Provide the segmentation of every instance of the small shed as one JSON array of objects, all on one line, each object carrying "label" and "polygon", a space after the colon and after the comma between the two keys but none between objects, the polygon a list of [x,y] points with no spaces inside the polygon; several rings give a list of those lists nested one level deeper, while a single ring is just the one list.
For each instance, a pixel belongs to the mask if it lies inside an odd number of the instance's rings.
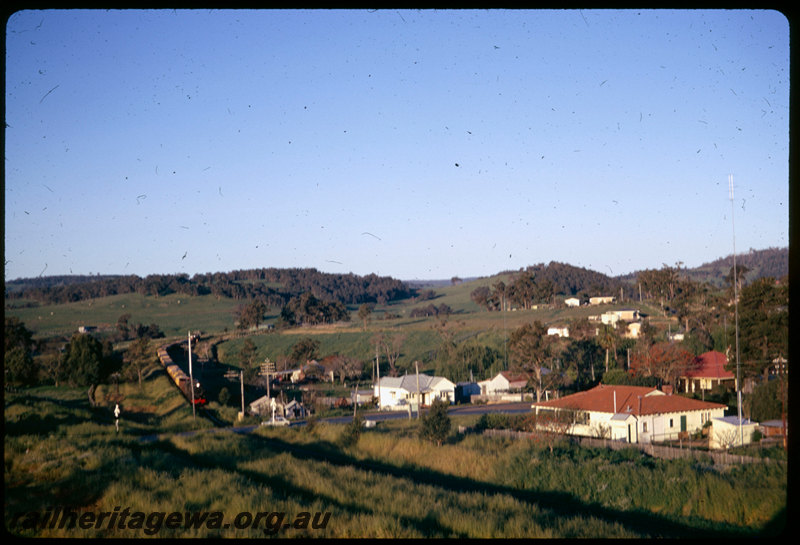
[{"label": "small shed", "polygon": [[759,430],[764,437],[772,437],[781,436],[785,434],[788,435],[788,422],[778,419],[774,420],[762,421],[759,426]]},{"label": "small shed", "polygon": [[250,403],[249,407],[251,414],[260,415],[271,415],[271,398],[265,395]]},{"label": "small shed", "polygon": [[298,419],[306,417],[307,412],[304,406],[296,400],[292,400],[283,406],[283,410],[284,416],[288,419]]},{"label": "small shed", "polygon": [[712,422],[711,431],[709,435],[709,448],[714,449],[726,449],[731,447],[751,444],[753,433],[759,424],[743,417],[740,428],[738,416],[724,416],[710,419]]},{"label": "small shed", "polygon": [[480,395],[481,389],[477,382],[457,382],[455,389],[455,403],[470,403],[472,395]]}]

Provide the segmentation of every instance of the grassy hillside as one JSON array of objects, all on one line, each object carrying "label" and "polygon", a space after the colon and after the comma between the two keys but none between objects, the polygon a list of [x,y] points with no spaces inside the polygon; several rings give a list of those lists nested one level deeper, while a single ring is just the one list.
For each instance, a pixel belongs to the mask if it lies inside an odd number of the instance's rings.
[{"label": "grassy hillside", "polygon": [[[456,426],[472,424],[475,417],[455,417],[453,429],[442,447],[418,439],[417,421],[386,422],[363,432],[355,445],[341,446],[343,427],[321,423],[301,428],[259,429],[249,435],[201,429],[199,434],[170,434],[169,430],[203,428],[202,419],[192,420],[191,412],[162,374],[152,373],[140,392],[123,385],[121,432],[115,433],[111,413],[113,402],[101,394],[101,408],[90,408],[82,390],[40,388],[5,396],[5,525],[13,534],[44,537],[160,537],[405,537],[508,538],[621,537],[743,537],[769,534],[786,509],[786,466],[773,464],[724,469],[705,463],[651,459],[634,450],[577,449],[564,442],[552,450],[535,442],[456,434]],[[55,506],[93,515],[125,510],[149,515],[140,529],[104,524],[62,529],[37,526],[29,513],[45,514]],[[168,527],[160,513],[219,513],[228,527]],[[300,524],[300,513],[331,514],[325,525],[299,527],[270,524],[264,517],[257,527],[245,523],[259,513],[285,513],[285,521]]]},{"label": "grassy hillside", "polygon": [[[403,348],[397,363],[400,368],[413,369],[413,361],[420,361],[423,369],[427,369],[442,341],[437,329],[445,318],[429,317],[410,317],[411,311],[420,306],[447,304],[454,312],[446,318],[447,328],[453,332],[453,337],[458,343],[473,340],[500,350],[512,331],[524,324],[537,320],[547,325],[566,324],[577,319],[600,314],[608,310],[633,307],[650,316],[653,324],[665,330],[670,323],[675,327],[675,320],[663,317],[659,310],[649,305],[632,302],[592,307],[587,306],[575,308],[561,307],[501,312],[490,312],[480,309],[470,298],[470,293],[478,286],[496,282],[500,277],[478,279],[460,284],[436,289],[437,296],[433,299],[421,301],[403,301],[377,307],[365,331],[353,308],[351,322],[336,325],[299,328],[251,337],[257,349],[257,359],[261,361],[268,356],[273,362],[288,355],[301,336],[311,336],[320,343],[319,355],[323,357],[334,354],[348,355],[366,361],[374,360],[375,348],[373,340],[376,334],[404,335]],[[237,339],[218,344],[220,362],[236,366],[244,339]],[[381,318],[388,315],[397,316],[389,319]]]},{"label": "grassy hillside", "polygon": [[[402,350],[397,362],[400,368],[413,369],[414,361],[420,361],[423,369],[427,368],[443,341],[437,330],[444,319],[455,341],[459,343],[474,340],[501,351],[510,333],[523,324],[538,320],[547,325],[566,324],[573,320],[599,314],[609,309],[633,307],[650,316],[652,324],[665,329],[672,321],[662,316],[657,308],[635,302],[625,302],[613,305],[574,308],[560,307],[500,312],[489,312],[478,307],[470,298],[471,291],[480,286],[495,284],[498,280],[509,281],[511,275],[499,275],[436,288],[434,299],[419,300],[409,299],[376,306],[365,331],[357,315],[357,306],[348,307],[352,320],[331,325],[296,328],[250,337],[257,349],[257,358],[259,362],[269,357],[273,362],[289,355],[294,345],[304,336],[311,336],[320,343],[319,357],[338,354],[354,357],[366,362],[373,360],[375,352],[374,337],[379,334],[403,336]],[[113,331],[120,316],[130,314],[129,323],[156,324],[167,337],[182,337],[188,330],[201,331],[207,335],[218,335],[234,330],[234,311],[243,302],[209,295],[193,296],[173,294],[159,297],[127,294],[65,304],[6,309],[6,315],[19,317],[37,338],[72,335],[82,325],[97,326],[100,334]],[[235,339],[218,344],[218,356],[221,363],[238,366],[243,339]],[[411,317],[412,310],[429,305],[448,305],[453,313],[446,317]],[[277,321],[279,309],[272,308],[264,319],[268,323]]]},{"label": "grassy hillside", "polygon": [[130,314],[129,323],[157,324],[166,336],[185,335],[189,328],[207,331],[221,332],[226,328],[233,329],[233,312],[240,303],[234,300],[212,296],[189,296],[174,294],[158,297],[135,294],[117,295],[70,303],[6,309],[6,316],[18,316],[37,337],[60,335],[71,335],[81,326],[95,326],[102,330],[113,329],[121,315]]}]

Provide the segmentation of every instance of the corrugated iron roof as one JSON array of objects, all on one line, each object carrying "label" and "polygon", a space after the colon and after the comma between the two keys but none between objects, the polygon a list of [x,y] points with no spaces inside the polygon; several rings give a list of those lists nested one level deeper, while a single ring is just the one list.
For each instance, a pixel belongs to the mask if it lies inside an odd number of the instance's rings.
[{"label": "corrugated iron roof", "polygon": [[558,399],[534,404],[533,406],[576,409],[595,412],[618,413],[629,413],[637,416],[722,408],[727,407],[721,404],[696,400],[677,395],[667,395],[655,388],[645,387],[600,384],[592,389],[574,394]]},{"label": "corrugated iron roof", "polygon": [[730,379],[735,378],[734,374],[724,368],[727,363],[727,357],[723,353],[716,351],[710,351],[693,358],[692,367],[683,375],[689,378],[707,378]]}]

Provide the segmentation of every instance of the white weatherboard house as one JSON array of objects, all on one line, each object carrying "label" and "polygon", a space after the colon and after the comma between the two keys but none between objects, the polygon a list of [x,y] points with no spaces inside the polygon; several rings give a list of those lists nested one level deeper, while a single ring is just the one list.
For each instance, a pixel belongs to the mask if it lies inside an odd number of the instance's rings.
[{"label": "white weatherboard house", "polygon": [[533,404],[532,408],[538,414],[560,414],[572,420],[565,430],[567,434],[590,437],[601,437],[633,443],[647,443],[679,439],[699,430],[711,419],[713,423],[724,416],[725,405],[691,399],[677,395],[668,395],[658,389],[647,387],[609,385],[600,384],[594,388],[558,399]]},{"label": "white weatherboard house", "polygon": [[455,384],[443,377],[431,376],[423,374],[413,374],[400,377],[382,377],[375,385],[375,396],[379,401],[380,408],[384,410],[407,410],[408,405],[415,404],[416,395],[419,390],[422,405],[429,405],[437,398],[444,399],[452,404],[455,400]]},{"label": "white weatherboard house", "polygon": [[515,375],[507,371],[502,371],[494,377],[490,379],[478,382],[482,395],[490,395],[503,394],[520,390],[526,386],[529,377],[522,375]]}]

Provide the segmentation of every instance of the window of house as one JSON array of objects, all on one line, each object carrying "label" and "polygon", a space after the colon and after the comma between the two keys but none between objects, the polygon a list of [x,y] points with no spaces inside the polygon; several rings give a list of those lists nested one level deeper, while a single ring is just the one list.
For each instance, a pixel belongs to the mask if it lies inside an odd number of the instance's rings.
[{"label": "window of house", "polygon": [[643,422],[643,432],[647,433],[646,432],[648,431],[647,426],[647,422]]},{"label": "window of house", "polygon": [[673,424],[673,419],[669,419],[669,426],[671,429],[674,425]]}]

